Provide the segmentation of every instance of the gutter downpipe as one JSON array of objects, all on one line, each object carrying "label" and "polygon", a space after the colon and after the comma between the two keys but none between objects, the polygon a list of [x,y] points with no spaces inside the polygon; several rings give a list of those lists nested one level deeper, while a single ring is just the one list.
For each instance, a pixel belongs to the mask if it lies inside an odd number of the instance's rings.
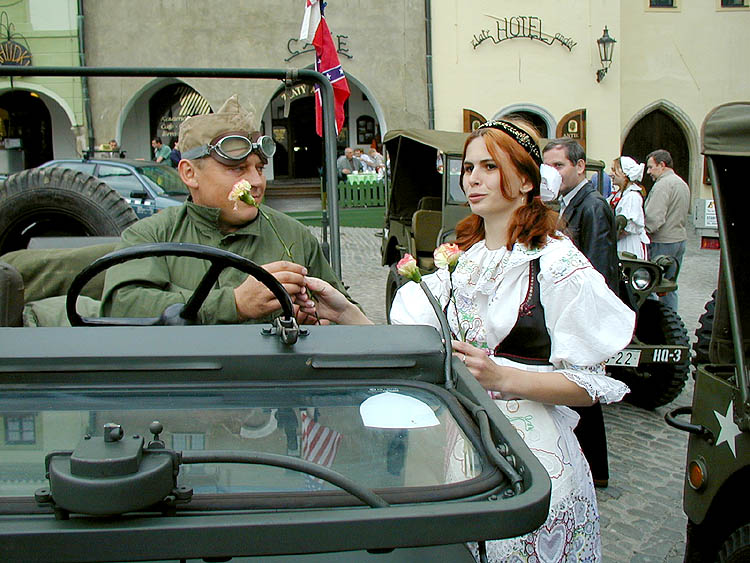
[{"label": "gutter downpipe", "polygon": [[[91,105],[87,76],[81,76],[81,84],[85,118],[88,138],[88,147],[85,152],[92,156],[95,143],[95,139],[92,116]],[[78,0],[78,16],[77,14],[78,29],[79,66],[86,67],[85,52],[84,21],[83,0]]]},{"label": "gutter downpipe", "polygon": [[426,67],[427,89],[428,117],[428,129],[434,129],[435,125],[435,116],[434,101],[433,84],[432,61],[431,16],[431,0],[425,0],[425,22],[426,44]]}]

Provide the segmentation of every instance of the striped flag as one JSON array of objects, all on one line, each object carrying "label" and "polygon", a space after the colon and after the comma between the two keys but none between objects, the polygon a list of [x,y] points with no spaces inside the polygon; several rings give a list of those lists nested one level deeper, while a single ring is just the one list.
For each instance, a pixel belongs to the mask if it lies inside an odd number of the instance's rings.
[{"label": "striped flag", "polygon": [[[302,430],[300,455],[302,459],[325,467],[330,468],[334,460],[342,440],[342,434],[318,423],[304,409],[301,413],[301,422]],[[308,489],[320,489],[323,482],[319,479],[306,475],[306,484]]]},{"label": "striped flag", "polygon": [[[350,94],[348,83],[339,60],[333,40],[324,15],[325,3],[319,0],[306,0],[305,13],[300,33],[300,41],[306,41],[312,44],[315,48],[316,53],[315,70],[325,75],[331,83],[334,91],[336,131],[337,136],[345,121],[344,105]],[[322,98],[317,84],[315,88],[316,110],[316,133],[322,137]]]}]

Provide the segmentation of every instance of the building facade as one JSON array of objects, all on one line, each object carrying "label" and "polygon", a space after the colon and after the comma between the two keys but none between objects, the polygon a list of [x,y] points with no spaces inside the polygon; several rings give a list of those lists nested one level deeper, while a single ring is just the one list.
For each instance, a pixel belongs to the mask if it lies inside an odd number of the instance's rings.
[{"label": "building facade", "polygon": [[[750,8],[745,0],[550,0],[531,2],[520,0],[447,0],[432,2],[432,61],[434,68],[435,125],[437,129],[462,130],[472,117],[497,118],[518,112],[536,123],[545,137],[570,136],[581,139],[590,157],[610,162],[623,153],[642,161],[651,150],[664,147],[673,153],[676,171],[690,184],[694,199],[709,196],[699,147],[701,123],[709,110],[722,103],[747,99],[750,88],[750,64],[744,55],[750,48]],[[615,40],[612,61],[601,81],[597,81],[597,71],[602,68],[597,41],[606,29]]]},{"label": "building facade", "polygon": [[[609,162],[622,153],[642,160],[654,148],[667,148],[675,156],[675,168],[690,184],[694,199],[710,197],[699,147],[700,125],[708,110],[719,104],[748,98],[750,83],[746,53],[750,45],[748,0],[529,0],[397,0],[377,3],[360,0],[330,0],[325,13],[351,90],[345,125],[337,141],[341,153],[346,146],[367,148],[389,129],[428,128],[465,131],[479,120],[519,113],[536,124],[545,138],[566,135],[580,139],[591,157]],[[22,145],[25,168],[49,159],[69,157],[114,138],[130,158],[151,158],[150,138],[159,135],[166,144],[175,139],[182,120],[191,115],[213,111],[233,92],[256,113],[259,128],[276,139],[279,149],[267,173],[274,179],[318,178],[320,172],[322,143],[314,131],[313,92],[309,84],[267,80],[93,78],[85,79],[33,77],[0,81],[0,115],[4,122],[5,157]],[[27,44],[31,65],[62,65],[227,68],[312,68],[314,57],[312,47],[297,40],[305,6],[303,0],[279,0],[270,4],[244,0],[128,0],[23,0],[9,4],[0,20],[0,39]],[[611,63],[602,64],[597,42],[605,30],[615,41]]]}]

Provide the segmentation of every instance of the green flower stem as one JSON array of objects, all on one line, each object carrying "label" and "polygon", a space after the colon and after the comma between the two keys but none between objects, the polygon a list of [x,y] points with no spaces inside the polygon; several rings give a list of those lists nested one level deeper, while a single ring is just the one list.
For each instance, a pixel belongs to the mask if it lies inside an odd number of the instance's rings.
[{"label": "green flower stem", "polygon": [[456,314],[456,318],[460,337],[462,342],[466,342],[465,332],[461,322],[461,320],[457,306],[454,291],[452,280],[452,271],[449,270],[450,293],[449,297],[449,301],[453,303]]},{"label": "green flower stem", "polygon": [[284,248],[285,254],[290,260],[293,260],[293,256],[291,252],[291,248],[287,246],[274,224],[269,217],[260,207],[250,193],[246,192],[241,197],[242,201],[247,204],[256,207],[265,220],[268,222],[277,238]]}]

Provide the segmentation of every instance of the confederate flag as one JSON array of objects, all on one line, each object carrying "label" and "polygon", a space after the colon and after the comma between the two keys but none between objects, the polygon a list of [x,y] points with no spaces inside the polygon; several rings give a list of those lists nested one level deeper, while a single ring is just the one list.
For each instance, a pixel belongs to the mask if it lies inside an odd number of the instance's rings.
[{"label": "confederate flag", "polygon": [[[306,9],[300,33],[300,40],[312,43],[316,52],[315,70],[325,75],[333,86],[335,102],[336,132],[338,134],[345,120],[344,105],[350,94],[349,86],[339,60],[334,43],[323,13],[326,4],[318,0],[306,0]],[[316,108],[316,133],[322,137],[322,99],[317,84],[315,88]]]}]

